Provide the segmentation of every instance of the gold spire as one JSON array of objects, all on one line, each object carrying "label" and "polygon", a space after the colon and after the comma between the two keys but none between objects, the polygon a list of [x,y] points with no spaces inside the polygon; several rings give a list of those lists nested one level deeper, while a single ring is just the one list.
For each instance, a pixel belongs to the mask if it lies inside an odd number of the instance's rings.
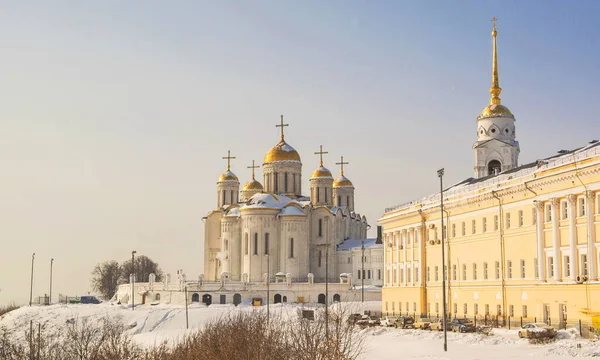
[{"label": "gold spire", "polygon": [[230,171],[230,160],[232,159],[236,159],[236,158],[231,156],[230,151],[231,150],[228,150],[228,154],[227,156],[222,158],[223,159],[227,159],[227,171]]},{"label": "gold spire", "polygon": [[255,173],[254,169],[259,168],[261,167],[259,166],[255,166],[255,162],[253,159],[252,164],[252,166],[249,166],[247,167],[252,169],[252,180],[255,180]]},{"label": "gold spire", "polygon": [[323,167],[323,154],[328,154],[328,152],[324,152],[323,150],[323,146],[321,144],[320,146],[320,150],[319,152],[315,152],[315,154],[319,154],[320,156],[320,166]]},{"label": "gold spire", "polygon": [[344,166],[345,164],[349,164],[348,162],[344,162],[344,160],[343,156],[341,156],[341,160],[338,164],[337,162],[336,165],[340,165],[341,167],[341,176],[344,176]]},{"label": "gold spire", "polygon": [[497,18],[493,17],[491,21],[493,22],[493,29],[492,33],[493,41],[493,61],[492,82],[492,86],[489,90],[490,94],[491,94],[490,105],[501,105],[501,100],[499,96],[502,90],[499,85],[498,72],[497,47],[497,35],[496,24]]},{"label": "gold spire", "polygon": [[284,124],[283,119],[283,115],[281,115],[280,118],[280,124],[276,125],[276,127],[281,127],[281,140],[284,140],[284,127],[286,127],[290,125],[288,124]]}]

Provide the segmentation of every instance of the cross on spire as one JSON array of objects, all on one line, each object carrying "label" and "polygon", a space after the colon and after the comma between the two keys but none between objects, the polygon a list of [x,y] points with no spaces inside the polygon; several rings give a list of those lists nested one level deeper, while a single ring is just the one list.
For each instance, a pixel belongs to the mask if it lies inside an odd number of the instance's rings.
[{"label": "cross on spire", "polygon": [[320,165],[322,168],[323,164],[323,154],[328,154],[328,152],[324,152],[323,150],[323,146],[321,144],[320,146],[320,150],[319,152],[315,152],[315,154],[319,154],[320,156]]},{"label": "cross on spire", "polygon": [[230,171],[230,160],[232,159],[236,159],[236,157],[232,157],[231,154],[230,150],[228,150],[228,154],[227,156],[222,158],[223,159],[227,159],[227,171]]},{"label": "cross on spire", "polygon": [[281,115],[280,120],[280,124],[276,125],[276,127],[280,127],[281,129],[281,138],[283,141],[284,137],[284,127],[286,127],[290,125],[288,124],[284,124],[283,117],[283,115]]},{"label": "cross on spire", "polygon": [[348,162],[344,162],[344,159],[342,155],[341,157],[341,161],[337,163],[336,164],[336,165],[340,165],[341,167],[341,176],[344,176],[344,166],[345,164],[349,164]]},{"label": "cross on spire", "polygon": [[252,180],[255,180],[255,173],[254,169],[259,168],[261,167],[259,166],[255,166],[255,160],[252,160],[252,166],[248,166],[247,168],[251,168],[252,170]]},{"label": "cross on spire", "polygon": [[493,27],[495,30],[496,26],[496,22],[498,19],[494,16],[491,20],[493,23]]}]

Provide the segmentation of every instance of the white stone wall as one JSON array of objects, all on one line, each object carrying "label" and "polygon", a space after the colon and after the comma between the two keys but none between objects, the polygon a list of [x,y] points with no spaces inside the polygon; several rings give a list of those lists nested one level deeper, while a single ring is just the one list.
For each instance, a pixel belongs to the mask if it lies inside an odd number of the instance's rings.
[{"label": "white stone wall", "polygon": [[[501,171],[505,171],[514,168],[518,166],[518,157],[520,150],[516,138],[515,120],[511,117],[492,117],[479,119],[477,123],[477,141],[474,146],[475,158],[475,177],[479,178],[490,175],[488,169],[488,164],[495,159],[501,163]],[[490,140],[499,140],[497,141],[488,141]]]},{"label": "white stone wall", "polygon": [[320,177],[318,178],[311,178],[310,181],[311,199],[311,203],[317,206],[333,206],[333,177]]},{"label": "white stone wall", "polygon": [[354,187],[350,186],[345,186],[341,187],[333,187],[333,194],[334,206],[342,207],[343,206],[347,207],[350,211],[354,211]]},{"label": "white stone wall", "polygon": [[[270,193],[286,195],[298,195],[302,194],[302,189],[301,185],[302,181],[302,164],[297,161],[277,161],[263,164],[263,175],[264,179],[263,184],[266,193]],[[287,174],[287,189],[286,186],[286,172]]]},{"label": "white stone wall", "polygon": [[237,204],[239,197],[239,181],[229,180],[224,181],[219,181],[217,184],[217,207],[220,208],[225,205]]}]

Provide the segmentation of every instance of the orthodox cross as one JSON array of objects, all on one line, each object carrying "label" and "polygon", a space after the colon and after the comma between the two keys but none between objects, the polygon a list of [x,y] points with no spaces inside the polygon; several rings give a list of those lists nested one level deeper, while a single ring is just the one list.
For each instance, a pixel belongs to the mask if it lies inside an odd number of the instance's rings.
[{"label": "orthodox cross", "polygon": [[496,21],[499,20],[495,17],[493,17],[491,21],[493,22],[493,26],[495,30],[496,27]]},{"label": "orthodox cross", "polygon": [[280,120],[280,124],[276,125],[276,127],[281,127],[281,138],[283,141],[284,137],[284,127],[286,127],[290,125],[288,124],[284,124],[283,117],[283,115],[281,115]]},{"label": "orthodox cross", "polygon": [[322,168],[323,164],[323,154],[328,154],[328,152],[324,152],[323,150],[323,146],[321,144],[320,146],[320,150],[319,152],[315,152],[315,154],[319,154],[320,156],[320,165]]},{"label": "orthodox cross", "polygon": [[223,159],[227,159],[228,163],[227,167],[227,171],[230,171],[230,160],[232,159],[236,159],[236,157],[232,157],[230,153],[230,150],[228,150],[228,154],[227,156],[222,158]]},{"label": "orthodox cross", "polygon": [[344,159],[342,155],[341,157],[341,161],[337,163],[336,164],[336,165],[340,165],[341,167],[341,176],[344,176],[344,166],[345,164],[349,164],[348,162],[344,162]]},{"label": "orthodox cross", "polygon": [[253,159],[252,164],[252,166],[248,166],[247,168],[251,168],[252,170],[252,179],[255,180],[255,173],[254,169],[259,168],[261,167],[259,166],[255,166],[255,162]]}]

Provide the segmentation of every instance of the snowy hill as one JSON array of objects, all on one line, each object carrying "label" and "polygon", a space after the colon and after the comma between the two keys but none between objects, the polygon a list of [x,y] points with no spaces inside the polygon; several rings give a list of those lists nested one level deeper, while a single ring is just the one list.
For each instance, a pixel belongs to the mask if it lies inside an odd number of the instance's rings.
[{"label": "snowy hill", "polygon": [[[518,338],[516,330],[496,329],[491,337],[478,334],[464,334],[448,333],[448,353],[443,352],[442,333],[418,330],[402,330],[391,328],[374,327],[362,330],[367,335],[364,359],[448,359],[452,360],[483,359],[564,359],[572,357],[600,356],[600,343],[578,338],[574,332],[563,331],[559,333],[561,339],[546,345],[530,345],[527,340]],[[166,340],[176,341],[186,335],[186,324],[185,307],[171,305],[137,306],[135,310],[121,305],[99,304],[101,305],[62,305],[23,307],[7,314],[0,318],[0,326],[13,331],[24,337],[31,320],[42,325],[45,332],[52,332],[73,319],[97,321],[106,316],[119,317],[123,323],[129,326],[135,341],[148,347]],[[258,308],[250,306],[216,305],[206,306],[194,304],[189,306],[189,331],[193,331],[209,321],[229,312],[246,311],[264,311],[265,307]],[[292,304],[278,304],[270,306],[271,316],[295,317],[302,305]],[[380,308],[379,302],[365,304],[370,308]],[[361,303],[352,304],[357,310]]]}]

